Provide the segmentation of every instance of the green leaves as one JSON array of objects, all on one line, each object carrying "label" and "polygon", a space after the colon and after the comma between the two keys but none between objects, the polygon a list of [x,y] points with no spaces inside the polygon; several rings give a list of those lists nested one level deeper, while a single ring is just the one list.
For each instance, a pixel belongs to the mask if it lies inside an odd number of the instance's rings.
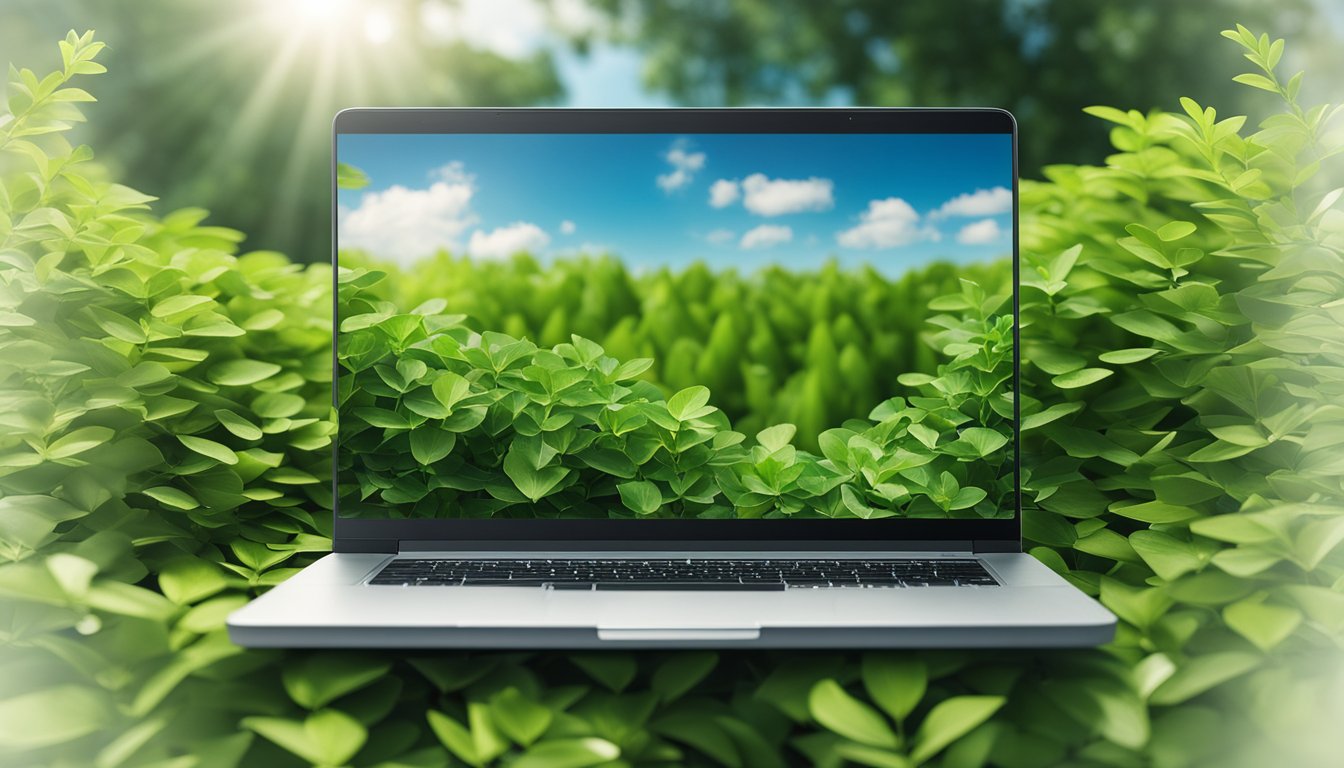
[{"label": "green leaves", "polygon": [[[44,78],[18,70],[0,126],[7,161],[0,229],[0,362],[6,387],[0,417],[0,589],[8,618],[0,750],[20,763],[151,765],[195,754],[224,765],[271,759],[322,765],[573,765],[629,764],[828,765],[1218,764],[1231,722],[1258,745],[1292,741],[1270,731],[1289,718],[1325,733],[1338,713],[1283,702],[1328,702],[1318,666],[1297,664],[1333,649],[1343,625],[1340,510],[1339,193],[1319,181],[1339,175],[1329,110],[1294,106],[1243,136],[1245,120],[1184,100],[1184,114],[1088,109],[1115,124],[1116,151],[1099,167],[1050,165],[1048,182],[1022,180],[1021,325],[1014,330],[1006,292],[1011,264],[937,266],[897,278],[849,268],[752,274],[701,268],[634,274],[616,258],[484,262],[442,253],[430,274],[358,269],[338,272],[340,435],[330,415],[330,272],[266,252],[235,256],[240,233],[202,225],[204,211],[147,212],[148,197],[88,171],[89,151],[39,137],[65,128],[86,93],[63,81],[94,66],[92,37],[69,36],[62,46],[63,71]],[[402,517],[944,518],[1002,514],[1011,508],[1011,418],[1022,408],[1025,527],[1041,560],[1099,599],[1125,622],[1111,648],[1064,654],[910,651],[856,654],[453,654],[399,661],[377,654],[240,652],[221,633],[226,615],[330,547],[330,440],[341,440],[343,509]],[[1301,80],[1272,74],[1284,46],[1243,29],[1232,34],[1260,70],[1241,80],[1294,100]],[[1014,331],[1022,333],[1023,388],[1007,399]],[[337,169],[344,186],[367,181],[349,167]]]}]

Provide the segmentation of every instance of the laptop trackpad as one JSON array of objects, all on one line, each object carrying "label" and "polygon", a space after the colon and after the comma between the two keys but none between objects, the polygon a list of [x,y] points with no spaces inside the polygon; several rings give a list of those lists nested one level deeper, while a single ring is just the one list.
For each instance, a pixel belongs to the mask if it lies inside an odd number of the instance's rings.
[{"label": "laptop trackpad", "polygon": [[746,628],[610,628],[598,627],[597,632],[599,640],[606,642],[708,642],[753,641],[759,639],[761,630],[757,627]]}]

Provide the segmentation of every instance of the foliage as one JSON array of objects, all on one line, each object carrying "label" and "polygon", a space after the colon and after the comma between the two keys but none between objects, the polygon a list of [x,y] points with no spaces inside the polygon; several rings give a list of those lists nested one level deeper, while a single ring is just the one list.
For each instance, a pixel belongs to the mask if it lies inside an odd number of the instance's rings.
[{"label": "foliage", "polygon": [[[1174,103],[1183,93],[1197,93],[1232,110],[1262,110],[1264,103],[1229,81],[1237,62],[1208,55],[1206,43],[1226,18],[1238,18],[1253,26],[1275,24],[1290,41],[1296,57],[1323,72],[1344,69],[1337,34],[1324,5],[1306,0],[1204,0],[1197,2],[1146,0],[1112,3],[1065,0],[941,0],[937,2],[890,2],[886,0],[733,0],[669,3],[658,0],[589,0],[608,23],[574,30],[570,36],[581,50],[601,39],[632,44],[643,54],[644,85],[687,106],[828,103],[879,106],[1001,106],[1012,111],[1020,124],[1023,173],[1035,177],[1047,163],[1094,161],[1110,148],[1100,126],[1080,126],[1073,116],[1103,93],[1111,104],[1134,106]],[[1329,83],[1320,82],[1317,93],[1330,94]],[[566,0],[546,0],[559,8]]]},{"label": "foliage", "polygon": [[[923,385],[925,393],[882,401],[865,420],[853,419],[819,434],[820,456],[792,446],[797,426],[787,422],[762,429],[751,448],[714,404],[709,389],[696,383],[665,398],[657,385],[639,378],[654,365],[650,358],[616,361],[594,342],[577,335],[547,351],[524,338],[468,328],[463,314],[445,315],[446,298],[432,298],[408,311],[367,291],[382,281],[382,273],[351,269],[340,274],[340,470],[350,487],[340,489],[342,516],[695,517],[994,517],[1012,513],[1011,396],[1007,383],[1012,374],[1012,317],[1002,314],[1008,295],[989,296],[969,281],[956,305],[966,317],[944,316],[947,362],[937,375],[906,374],[907,383]],[[803,375],[810,378],[828,369],[812,368]]]},{"label": "foliage", "polygon": [[[330,249],[328,176],[331,116],[340,108],[419,105],[535,106],[553,101],[563,94],[557,63],[548,51],[506,56],[489,49],[487,41],[444,34],[425,18],[444,4],[404,0],[325,2],[246,0],[135,0],[134,10],[101,0],[9,0],[0,9],[0,62],[47,62],[48,41],[74,24],[93,26],[109,46],[99,57],[120,75],[103,85],[95,120],[81,131],[82,140],[97,146],[121,181],[156,192],[168,207],[206,206],[216,219],[246,232],[253,245],[282,251],[298,262],[329,262]],[[383,24],[396,38],[381,42],[369,38],[367,24]]]},{"label": "foliage", "polygon": [[[1123,620],[1120,635],[1107,649],[1083,652],[440,654],[241,652],[223,637],[223,616],[326,545],[323,485],[310,481],[327,473],[327,273],[264,253],[233,256],[238,233],[200,225],[199,210],[152,216],[146,197],[113,183],[62,135],[84,95],[67,81],[97,71],[92,36],[66,38],[63,70],[43,79],[16,71],[0,127],[0,420],[0,643],[0,758],[6,765],[143,765],[578,766],[607,764],[960,766],[1329,765],[1338,758],[1344,595],[1340,382],[1344,216],[1327,182],[1340,163],[1331,110],[1297,105],[1298,77],[1278,77],[1279,42],[1232,31],[1259,70],[1242,81],[1287,97],[1288,109],[1246,136],[1241,121],[1185,101],[1185,115],[1091,110],[1114,124],[1106,167],[1050,166],[1045,183],[1023,184],[1026,531],[1035,555],[1096,595]],[[951,334],[974,324],[974,301],[959,293],[937,303]]]},{"label": "foliage", "polygon": [[[572,333],[593,340],[616,359],[650,358],[651,364],[643,378],[658,384],[667,395],[696,384],[710,387],[719,406],[739,430],[750,434],[782,421],[798,425],[798,447],[817,452],[817,434],[864,414],[897,391],[895,373],[935,373],[940,345],[927,339],[930,329],[925,313],[910,310],[961,288],[959,279],[972,279],[992,293],[1007,292],[1012,273],[1006,260],[957,266],[939,262],[893,278],[867,265],[846,269],[834,261],[815,271],[792,271],[778,266],[743,275],[734,269],[713,270],[701,261],[677,272],[666,268],[633,275],[620,259],[607,255],[562,260],[544,267],[528,256],[484,261],[442,253],[406,275],[388,265],[389,278],[370,288],[374,294],[404,309],[442,299],[474,329],[500,331],[550,347],[568,342]],[[341,263],[360,263],[365,254],[344,252]]]}]

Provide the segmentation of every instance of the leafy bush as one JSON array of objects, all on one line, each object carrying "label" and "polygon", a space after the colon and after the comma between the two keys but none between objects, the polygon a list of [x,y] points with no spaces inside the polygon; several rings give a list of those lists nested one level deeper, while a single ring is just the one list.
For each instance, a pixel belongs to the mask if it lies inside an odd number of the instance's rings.
[{"label": "leafy bush", "polygon": [[704,386],[692,385],[665,399],[657,386],[640,378],[655,362],[647,357],[618,362],[593,341],[578,336],[547,351],[529,341],[494,332],[477,333],[464,325],[465,315],[441,315],[447,301],[434,297],[405,312],[367,292],[384,278],[381,273],[355,270],[340,274],[341,477],[352,480],[341,492],[342,516],[700,517],[704,518],[806,516],[877,518],[896,516],[1000,516],[1012,514],[1011,398],[1005,383],[1012,375],[1012,318],[1001,313],[1008,296],[985,297],[974,285],[966,289],[976,305],[965,321],[947,316],[947,362],[938,376],[906,375],[906,382],[925,385],[925,395],[887,400],[873,409],[868,421],[853,419],[820,434],[821,457],[791,446],[797,427],[787,423],[764,428],[748,450]]},{"label": "leafy bush", "polygon": [[[1051,166],[1045,183],[1023,183],[1025,529],[1035,555],[1098,597],[1123,620],[1115,643],[1089,652],[434,654],[244,652],[228,644],[221,627],[225,614],[326,546],[327,421],[329,272],[294,267],[275,254],[233,255],[239,234],[202,225],[199,210],[152,216],[144,196],[108,181],[87,150],[61,138],[87,94],[67,81],[99,70],[92,36],[66,38],[61,71],[44,78],[14,72],[0,131],[0,422],[0,759],[11,765],[355,765],[364,766],[669,764],[771,766],[789,763],[952,766],[1329,765],[1337,760],[1344,629],[1344,467],[1340,467],[1344,219],[1327,178],[1338,177],[1339,143],[1327,107],[1304,109],[1294,101],[1300,77],[1278,79],[1282,43],[1231,31],[1260,71],[1240,79],[1286,98],[1287,109],[1244,137],[1242,121],[1185,101],[1185,115],[1090,110],[1115,124],[1106,167]],[[980,297],[973,287],[937,302],[945,349],[978,328]],[[909,382],[930,397],[953,397],[966,370]]]},{"label": "leafy bush", "polygon": [[[752,433],[781,422],[798,425],[797,446],[816,453],[819,433],[861,415],[897,391],[893,375],[904,372],[935,373],[937,348],[923,341],[929,330],[923,309],[933,298],[959,290],[961,278],[971,279],[995,294],[1007,290],[1012,275],[1008,260],[961,266],[937,263],[892,278],[868,266],[846,269],[833,262],[818,270],[798,272],[776,267],[744,275],[733,269],[713,270],[700,261],[680,271],[664,269],[633,275],[619,259],[609,256],[587,256],[542,266],[529,256],[483,261],[441,253],[427,265],[405,274],[390,266],[388,279],[370,290],[399,307],[411,308],[430,300],[444,300],[474,331],[496,330],[549,347],[567,342],[573,333],[597,342],[616,359],[650,358],[653,362],[643,377],[659,385],[666,395],[697,384],[710,388],[716,404],[743,433]],[[357,263],[368,255],[343,252],[342,263]]]}]

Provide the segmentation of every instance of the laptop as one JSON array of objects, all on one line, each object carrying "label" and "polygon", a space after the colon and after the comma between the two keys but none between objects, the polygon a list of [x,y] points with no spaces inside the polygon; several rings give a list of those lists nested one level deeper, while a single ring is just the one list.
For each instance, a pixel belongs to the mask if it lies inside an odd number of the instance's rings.
[{"label": "laptop", "polygon": [[[333,453],[334,551],[228,617],[229,636],[241,646],[454,648],[837,647],[1059,647],[1100,645],[1114,636],[1111,613],[1022,550],[1018,416],[1016,128],[1010,113],[994,109],[351,109],[334,118],[334,401],[340,423]],[[959,291],[962,274],[984,287],[935,301]]]}]

